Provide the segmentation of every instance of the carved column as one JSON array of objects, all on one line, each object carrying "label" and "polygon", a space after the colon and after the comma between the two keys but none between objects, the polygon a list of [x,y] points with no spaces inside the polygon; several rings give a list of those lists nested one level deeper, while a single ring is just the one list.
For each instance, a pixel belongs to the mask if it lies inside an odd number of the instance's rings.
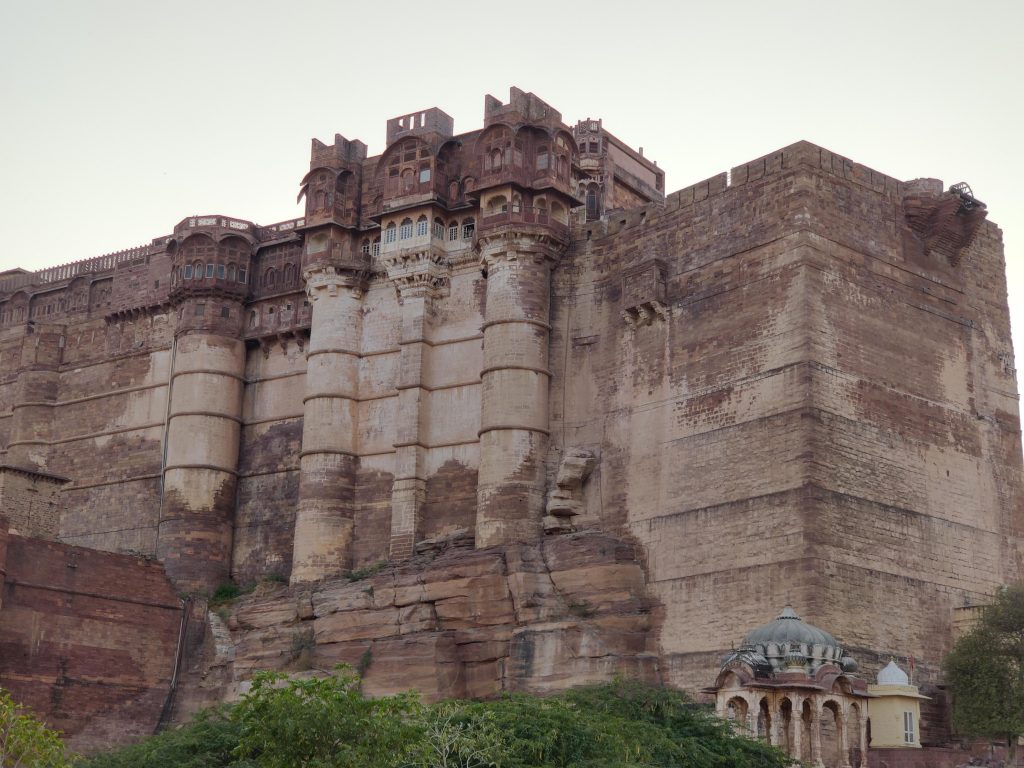
[{"label": "carved column", "polygon": [[551,273],[561,253],[562,245],[543,236],[502,233],[490,238],[480,236],[480,254],[487,271],[487,284],[483,347],[482,394],[476,544],[477,548],[539,538],[545,503],[545,464],[549,434],[548,396],[550,373],[548,365]]},{"label": "carved column", "polygon": [[847,730],[849,722],[847,705],[836,711],[836,722],[839,733],[840,764],[838,768],[852,768],[850,761],[850,756],[849,739]]},{"label": "carved column", "polygon": [[803,727],[802,708],[802,701],[794,700],[791,717],[792,727],[792,740],[789,746],[789,755],[799,762],[803,759],[802,752]]},{"label": "carved column", "polygon": [[425,423],[429,393],[423,383],[429,348],[428,337],[434,299],[448,282],[443,253],[428,250],[409,254],[401,254],[385,260],[388,273],[399,294],[402,321],[400,363],[397,388],[399,393],[395,446],[396,458],[392,495],[392,515],[389,553],[392,560],[407,559],[413,552],[416,541],[422,538],[423,510],[426,500],[426,459]]},{"label": "carved column", "polygon": [[812,700],[812,706],[811,711],[812,715],[811,724],[811,763],[819,768],[824,768],[824,763],[822,758],[821,735],[821,708],[819,702]]},{"label": "carved column", "polygon": [[311,331],[308,350],[302,446],[300,461],[299,501],[296,514],[291,583],[314,581],[342,573],[351,568],[354,521],[354,498],[357,452],[359,353],[362,331],[362,300],[365,287],[365,274],[318,265],[305,270],[306,289],[312,305]]}]

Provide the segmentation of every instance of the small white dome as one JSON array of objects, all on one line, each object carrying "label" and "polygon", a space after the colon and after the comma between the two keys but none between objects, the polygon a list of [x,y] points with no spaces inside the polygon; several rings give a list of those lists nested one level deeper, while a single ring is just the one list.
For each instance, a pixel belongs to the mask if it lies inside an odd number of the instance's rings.
[{"label": "small white dome", "polygon": [[909,685],[909,680],[908,675],[892,660],[878,673],[877,680],[879,685]]}]

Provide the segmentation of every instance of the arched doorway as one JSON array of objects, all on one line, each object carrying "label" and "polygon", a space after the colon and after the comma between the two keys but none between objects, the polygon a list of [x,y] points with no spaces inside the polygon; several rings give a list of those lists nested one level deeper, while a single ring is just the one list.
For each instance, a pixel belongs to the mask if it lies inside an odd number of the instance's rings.
[{"label": "arched doorway", "polygon": [[843,765],[842,754],[842,716],[838,704],[832,700],[823,703],[819,717],[820,758],[825,768],[838,768]]},{"label": "arched doorway", "polygon": [[737,696],[732,698],[727,702],[725,713],[727,719],[735,725],[736,729],[746,732],[749,731],[748,710],[748,705],[745,699]]},{"label": "arched doorway", "polygon": [[793,706],[792,702],[788,697],[784,697],[780,702],[779,711],[779,730],[780,742],[777,746],[791,756],[795,756],[794,749],[794,735]]},{"label": "arched doorway", "polygon": [[771,736],[772,720],[767,697],[761,697],[758,708],[756,733],[757,738],[771,744],[772,742]]},{"label": "arched doorway", "polygon": [[866,757],[863,752],[863,748],[861,740],[862,720],[860,708],[856,703],[851,703],[849,711],[848,720],[846,724],[848,736],[849,753],[848,757],[851,768],[861,768],[866,765]]},{"label": "arched doorway", "polygon": [[804,760],[810,760],[812,757],[812,725],[814,718],[814,713],[810,701],[805,699],[801,708],[801,718],[802,722],[801,733],[801,755]]}]

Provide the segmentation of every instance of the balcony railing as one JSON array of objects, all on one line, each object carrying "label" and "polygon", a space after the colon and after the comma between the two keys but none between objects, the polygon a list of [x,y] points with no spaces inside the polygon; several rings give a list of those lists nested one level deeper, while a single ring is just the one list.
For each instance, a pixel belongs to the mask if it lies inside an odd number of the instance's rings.
[{"label": "balcony railing", "polygon": [[568,225],[553,217],[547,209],[524,206],[505,205],[501,211],[487,214],[483,216],[481,224],[481,232],[500,226],[515,224],[523,224],[544,227],[562,239],[568,239],[569,235]]}]

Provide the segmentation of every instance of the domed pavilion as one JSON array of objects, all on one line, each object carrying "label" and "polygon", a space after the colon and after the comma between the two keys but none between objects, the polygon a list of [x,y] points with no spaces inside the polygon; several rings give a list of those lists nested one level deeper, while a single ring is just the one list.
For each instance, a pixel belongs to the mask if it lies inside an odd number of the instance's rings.
[{"label": "domed pavilion", "polygon": [[725,656],[714,686],[704,690],[715,695],[717,713],[750,733],[782,749],[795,759],[826,768],[856,768],[867,764],[867,683],[856,676],[857,663],[828,632],[803,621],[789,605],[774,620],[749,632],[740,646]]}]

